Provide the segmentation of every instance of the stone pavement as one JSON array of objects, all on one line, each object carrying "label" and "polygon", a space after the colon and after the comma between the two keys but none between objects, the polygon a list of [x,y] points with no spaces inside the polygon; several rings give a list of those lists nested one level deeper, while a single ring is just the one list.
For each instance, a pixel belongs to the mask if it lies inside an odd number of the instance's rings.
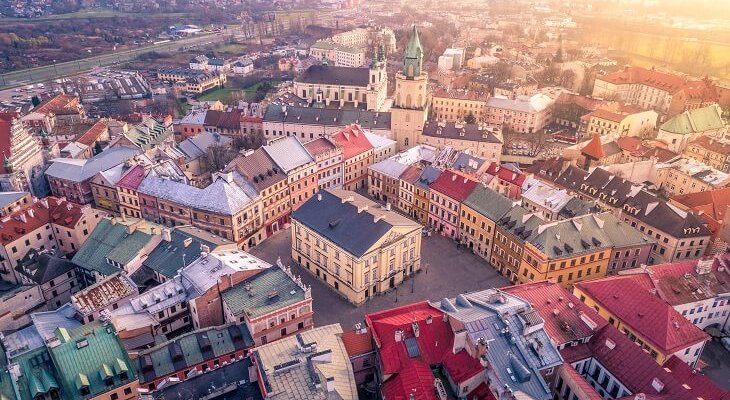
[{"label": "stone pavement", "polygon": [[[423,269],[413,280],[409,280],[396,289],[373,298],[360,307],[356,307],[348,302],[334,291],[316,279],[308,271],[292,264],[292,271],[302,276],[303,283],[312,286],[312,294],[314,301],[314,320],[316,327],[339,322],[344,330],[352,329],[356,323],[363,321],[366,314],[381,310],[424,300],[440,300],[445,297],[453,297],[460,293],[494,287],[504,287],[510,283],[496,271],[484,260],[474,255],[468,249],[458,248],[454,241],[440,236],[423,237],[422,246],[422,263]],[[279,256],[285,265],[291,264],[291,230],[287,229],[264,241],[261,245],[250,250],[250,253],[266,261],[274,263]]]}]

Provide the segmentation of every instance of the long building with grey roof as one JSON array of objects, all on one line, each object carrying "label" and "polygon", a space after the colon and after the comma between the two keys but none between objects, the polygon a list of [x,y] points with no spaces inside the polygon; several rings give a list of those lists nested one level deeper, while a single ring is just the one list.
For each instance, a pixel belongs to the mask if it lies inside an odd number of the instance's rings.
[{"label": "long building with grey roof", "polygon": [[303,141],[331,135],[352,124],[359,124],[362,128],[384,137],[392,138],[391,127],[391,112],[370,111],[355,109],[347,109],[307,107],[283,104],[269,104],[263,119],[263,130],[266,138],[273,138],[283,136],[296,136]]}]

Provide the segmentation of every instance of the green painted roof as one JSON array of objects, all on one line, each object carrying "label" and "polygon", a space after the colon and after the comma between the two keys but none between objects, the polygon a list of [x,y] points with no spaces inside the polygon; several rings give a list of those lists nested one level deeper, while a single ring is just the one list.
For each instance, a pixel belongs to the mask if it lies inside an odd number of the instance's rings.
[{"label": "green painted roof", "polygon": [[[11,387],[6,387],[5,375],[1,378],[3,381],[0,386],[2,394],[10,399],[33,400],[38,393],[47,393],[53,389],[58,390],[60,389],[58,373],[45,346],[24,354],[14,358],[12,362],[17,362],[21,371],[23,371],[23,375],[18,379],[17,383],[7,382]],[[6,379],[10,380],[11,378],[8,374]]]},{"label": "green painted roof", "polygon": [[[253,347],[254,343],[249,331],[245,324],[208,328],[188,333],[173,340],[168,341],[140,353],[135,365],[137,366],[140,382],[144,384],[181,369],[240,350]],[[201,343],[208,340],[211,346],[210,354],[203,354]],[[172,354],[179,352],[183,357],[182,361],[173,362]],[[142,367],[147,362],[153,369],[145,371]],[[239,341],[234,340],[234,334],[240,337]]]},{"label": "green painted roof", "polygon": [[[70,330],[68,340],[62,340],[62,344],[49,349],[50,353],[55,365],[59,366],[58,372],[63,390],[63,399],[68,400],[88,398],[90,396],[82,396],[78,389],[83,386],[88,386],[92,397],[105,392],[108,390],[103,381],[102,376],[107,368],[113,369],[113,377],[114,387],[118,387],[136,379],[134,371],[129,371],[130,359],[112,327],[106,327],[96,322]],[[120,374],[123,369],[128,373],[126,379],[121,379]]]},{"label": "green painted roof", "polygon": [[715,105],[705,107],[686,111],[673,117],[660,126],[660,130],[677,134],[686,134],[699,133],[724,128],[724,123],[721,117],[721,110]]},{"label": "green painted roof", "polygon": [[108,263],[106,258],[124,265],[133,259],[145,245],[149,243],[153,236],[137,229],[129,235],[127,231],[127,225],[119,223],[113,224],[109,218],[101,220],[84,244],[78,251],[72,260],[76,264],[87,270],[96,271],[104,275],[109,276],[119,271],[117,267]]},{"label": "green painted roof", "polygon": [[412,58],[416,58],[421,56],[423,52],[418,33],[415,23],[412,28],[412,32],[407,45],[405,49],[405,57]]},{"label": "green painted roof", "polygon": [[[169,242],[163,241],[151,252],[143,264],[158,273],[168,278],[172,278],[177,275],[177,271],[183,267],[183,259],[187,265],[198,258],[201,252],[201,245],[208,246],[211,250],[215,249],[218,245],[210,241],[188,234],[175,228],[171,233]],[[185,240],[190,239],[188,246],[185,246]]]},{"label": "green painted roof", "polygon": [[483,185],[477,185],[470,195],[465,199],[464,204],[480,214],[495,222],[504,216],[507,212],[511,210],[513,205],[513,201],[491,189]]},{"label": "green painted roof", "polygon": [[235,316],[245,312],[249,318],[255,318],[285,307],[305,299],[304,290],[285,272],[277,266],[272,266],[228,289],[222,293],[223,300]]}]

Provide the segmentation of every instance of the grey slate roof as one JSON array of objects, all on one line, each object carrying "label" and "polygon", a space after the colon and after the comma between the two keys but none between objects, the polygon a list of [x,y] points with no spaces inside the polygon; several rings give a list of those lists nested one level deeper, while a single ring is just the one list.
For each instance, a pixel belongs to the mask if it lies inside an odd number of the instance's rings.
[{"label": "grey slate roof", "polygon": [[312,65],[299,77],[295,80],[298,82],[314,84],[326,84],[342,86],[355,86],[366,87],[369,83],[369,68],[364,67],[358,68],[344,67],[340,67],[325,65]]},{"label": "grey slate roof", "polygon": [[28,192],[0,192],[0,208],[3,208],[16,201],[28,194]]},{"label": "grey slate roof", "polygon": [[482,159],[472,155],[466,153],[460,152],[451,167],[451,168],[455,170],[464,171],[470,173],[475,173],[483,166],[486,161]]},{"label": "grey slate roof", "polygon": [[222,292],[223,300],[235,316],[244,313],[250,318],[256,318],[292,305],[305,299],[305,292],[287,273],[277,266],[273,266],[253,276]]},{"label": "grey slate roof", "polygon": [[391,127],[391,113],[360,110],[346,110],[293,106],[286,106],[286,112],[283,111],[282,105],[278,104],[269,104],[263,118],[264,122],[269,122],[292,123],[308,125],[318,125],[340,127],[352,124],[357,123],[364,129],[382,129],[389,130]]},{"label": "grey slate roof", "polygon": [[[195,260],[200,256],[201,250],[201,246],[205,245],[212,250],[217,246],[214,242],[208,241],[194,235],[188,234],[178,228],[174,228],[171,233],[169,242],[164,240],[150,252],[143,265],[160,274],[168,278],[172,278],[177,275],[178,270],[184,267],[183,263],[188,264]],[[186,247],[185,243],[189,238],[189,243]]]},{"label": "grey slate roof", "polygon": [[512,209],[513,205],[513,201],[484,185],[477,185],[470,195],[465,199],[464,204],[484,216],[495,222],[502,218],[506,213]]},{"label": "grey slate roof", "polygon": [[[324,190],[311,198],[292,214],[292,218],[326,238],[333,243],[354,256],[360,257],[396,225],[407,226],[420,230],[420,225],[391,211],[380,210],[377,204],[353,192],[339,190],[335,191]],[[358,202],[368,204],[369,209],[365,212],[358,212],[358,206],[349,201],[342,202],[342,198],[351,197]],[[376,222],[372,213],[385,214],[385,218],[380,219]]]},{"label": "grey slate roof", "polygon": [[232,139],[226,136],[223,136],[217,133],[213,133],[205,131],[207,132],[202,132],[179,143],[178,147],[185,155],[188,160],[193,160],[201,157],[207,154],[207,149],[212,146],[217,145],[227,145],[231,143]]},{"label": "grey slate roof", "polygon": [[284,172],[288,172],[308,163],[314,162],[314,158],[307,150],[297,137],[293,136],[285,136],[271,141],[262,147],[264,150]]},{"label": "grey slate roof", "polygon": [[399,178],[402,173],[408,168],[408,165],[399,162],[392,159],[386,159],[370,166],[372,170],[383,174],[389,177],[394,178]]},{"label": "grey slate roof", "polygon": [[74,182],[82,182],[91,178],[99,172],[105,171],[125,162],[137,154],[139,150],[127,147],[115,147],[106,150],[87,160],[83,160],[63,158],[58,158],[51,161],[51,166],[45,171],[45,175]]},{"label": "grey slate roof", "polygon": [[426,166],[415,184],[424,189],[429,189],[429,185],[437,179],[443,171],[431,166]]},{"label": "grey slate roof", "polygon": [[456,139],[481,142],[496,143],[503,143],[494,133],[487,129],[480,129],[478,125],[474,124],[459,124],[458,128],[455,122],[439,122],[432,120],[428,120],[424,126],[423,131],[423,135],[436,138]]},{"label": "grey slate roof", "polygon": [[[515,394],[520,393],[532,399],[548,400],[552,398],[550,386],[543,378],[539,371],[560,366],[564,362],[559,351],[551,344],[551,340],[544,328],[534,328],[532,333],[526,333],[529,322],[537,326],[544,322],[540,316],[536,314],[529,303],[519,298],[494,289],[489,289],[460,295],[453,299],[444,299],[439,303],[430,303],[435,307],[462,323],[473,344],[481,340],[488,342],[489,350],[486,355],[490,366],[495,367],[484,370],[492,382],[505,382],[497,389],[502,399],[502,392],[506,392],[505,387],[509,387]],[[508,330],[511,334],[505,335],[503,329]]]},{"label": "grey slate roof", "polygon": [[45,254],[39,254],[35,249],[31,249],[24,259],[20,260],[16,270],[30,279],[37,284],[42,285],[70,271],[74,270],[77,266],[72,262],[66,259]]}]

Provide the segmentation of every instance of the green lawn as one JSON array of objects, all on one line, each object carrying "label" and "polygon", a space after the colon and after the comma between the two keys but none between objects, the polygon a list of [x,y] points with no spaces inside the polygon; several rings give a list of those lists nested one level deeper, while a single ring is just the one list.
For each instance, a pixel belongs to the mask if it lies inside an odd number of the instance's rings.
[{"label": "green lawn", "polygon": [[228,88],[221,88],[204,93],[196,98],[196,99],[200,101],[214,101],[218,100],[224,103],[229,103],[240,93],[244,91],[242,89]]},{"label": "green lawn", "polygon": [[[229,104],[238,99],[249,101],[252,101],[258,87],[267,81],[261,81],[245,88],[230,88],[232,87],[221,88],[207,92],[195,98],[199,101],[214,101],[218,100],[225,104]],[[281,81],[276,79],[268,81],[274,86]]]}]

